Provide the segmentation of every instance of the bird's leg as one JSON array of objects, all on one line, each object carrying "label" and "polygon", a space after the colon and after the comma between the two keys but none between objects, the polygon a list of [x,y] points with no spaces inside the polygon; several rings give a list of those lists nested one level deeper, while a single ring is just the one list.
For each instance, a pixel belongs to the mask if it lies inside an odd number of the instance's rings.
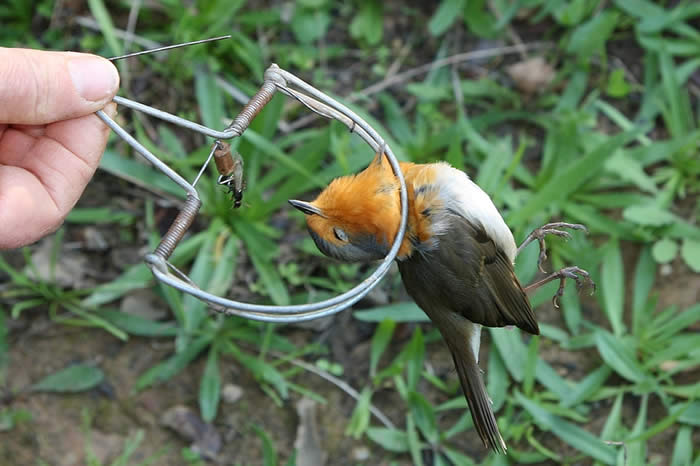
[{"label": "bird's leg", "polygon": [[558,300],[563,294],[566,281],[567,278],[574,279],[578,290],[582,289],[585,284],[587,284],[592,287],[592,292],[595,292],[596,285],[590,277],[588,272],[576,266],[570,266],[572,267],[567,267],[551,274],[543,279],[532,284],[524,288],[524,292],[530,292],[554,280],[560,280],[559,288],[551,300],[555,308],[559,308]]},{"label": "bird's leg", "polygon": [[517,256],[527,245],[536,240],[538,241],[540,248],[540,253],[538,259],[538,267],[541,272],[546,273],[541,264],[546,260],[547,256],[546,251],[546,245],[544,240],[545,236],[550,234],[568,239],[571,239],[571,234],[561,229],[565,228],[587,232],[587,228],[583,225],[579,224],[574,224],[562,222],[557,222],[544,225],[532,231],[518,248],[516,254]]},{"label": "bird's leg", "polygon": [[[531,284],[523,289],[527,292],[532,291],[554,280],[560,280],[560,284],[552,300],[554,307],[559,308],[558,301],[563,294],[566,280],[568,278],[576,281],[577,289],[580,290],[586,284],[592,287],[592,291],[595,292],[596,286],[588,272],[576,266],[570,266],[562,269],[549,275],[541,280]],[[533,241],[537,241],[540,247],[540,252],[537,265],[541,272],[546,273],[542,266],[547,257],[546,251],[545,236],[550,234],[568,239],[571,239],[571,234],[561,229],[565,228],[575,230],[581,230],[587,233],[587,229],[584,225],[561,222],[557,222],[544,225],[531,232],[518,248],[516,254],[518,254],[528,245]]]}]

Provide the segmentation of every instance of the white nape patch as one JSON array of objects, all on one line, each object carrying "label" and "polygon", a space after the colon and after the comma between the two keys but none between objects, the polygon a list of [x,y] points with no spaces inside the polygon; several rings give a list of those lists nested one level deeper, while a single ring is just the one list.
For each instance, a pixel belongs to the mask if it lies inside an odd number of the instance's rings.
[{"label": "white nape patch", "polygon": [[477,185],[470,179],[466,173],[451,166],[445,162],[435,163],[436,176],[435,185],[439,186],[441,190],[440,197],[448,208],[458,212],[473,223],[483,225],[487,233],[504,252],[512,263],[515,259],[517,247],[512,233],[493,203],[490,197]]}]

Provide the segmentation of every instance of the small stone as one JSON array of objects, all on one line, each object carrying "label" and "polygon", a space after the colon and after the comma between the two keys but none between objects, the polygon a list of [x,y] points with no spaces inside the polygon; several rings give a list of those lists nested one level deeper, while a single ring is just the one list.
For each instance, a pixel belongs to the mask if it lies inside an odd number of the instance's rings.
[{"label": "small stone", "polygon": [[204,457],[208,459],[215,459],[222,447],[222,443],[221,436],[213,425],[202,420],[198,413],[186,406],[181,405],[177,405],[168,409],[161,417],[161,424],[171,429],[183,438],[193,442],[191,448],[199,453]]},{"label": "small stone", "polygon": [[96,251],[104,251],[109,248],[109,244],[100,230],[92,226],[88,226],[83,229],[82,233],[84,246],[87,250]]},{"label": "small stone", "polygon": [[540,91],[551,83],[555,74],[554,69],[541,57],[535,57],[515,64],[507,68],[507,72],[518,88],[526,94],[532,94]]},{"label": "small stone", "polygon": [[81,288],[89,285],[86,279],[86,272],[88,268],[87,258],[79,252],[63,249],[54,252],[54,243],[52,238],[45,238],[33,252],[31,258],[31,262],[32,266],[27,266],[24,271],[31,279],[51,282],[63,288]]},{"label": "small stone", "polygon": [[224,402],[232,404],[238,401],[243,395],[244,391],[240,386],[233,384],[226,384],[222,390],[222,398]]},{"label": "small stone", "polygon": [[142,317],[149,320],[157,321],[165,318],[167,314],[165,306],[158,296],[149,289],[143,289],[134,291],[127,295],[122,301],[120,307],[121,312]]},{"label": "small stone", "polygon": [[360,446],[352,449],[352,456],[353,460],[358,461],[366,461],[370,458],[370,453],[369,449],[365,446]]}]

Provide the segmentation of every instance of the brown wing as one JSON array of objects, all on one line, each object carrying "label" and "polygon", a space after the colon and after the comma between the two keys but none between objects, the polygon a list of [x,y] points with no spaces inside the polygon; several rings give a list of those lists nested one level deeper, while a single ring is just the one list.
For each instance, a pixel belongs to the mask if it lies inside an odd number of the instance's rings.
[{"label": "brown wing", "polygon": [[473,322],[492,327],[514,325],[530,333],[539,334],[539,328],[527,297],[514,272],[512,265],[504,253],[489,237],[481,225],[475,225],[459,215],[450,215],[451,226],[446,234],[440,236],[437,249],[427,251],[415,251],[410,258],[399,262],[399,266],[405,286],[418,305],[424,309],[436,306],[452,310]]}]

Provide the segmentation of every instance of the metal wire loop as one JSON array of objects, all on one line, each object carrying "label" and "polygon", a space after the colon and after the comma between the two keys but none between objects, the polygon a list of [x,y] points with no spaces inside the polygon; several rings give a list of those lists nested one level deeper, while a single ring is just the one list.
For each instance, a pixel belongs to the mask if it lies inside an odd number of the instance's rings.
[{"label": "metal wire loop", "polygon": [[210,304],[215,311],[228,315],[234,315],[260,321],[285,323],[305,321],[330,315],[348,308],[368,294],[387,273],[400,248],[406,230],[408,205],[405,181],[397,160],[391,149],[374,129],[350,109],[273,63],[265,72],[263,85],[224,131],[217,131],[193,122],[122,97],[115,97],[114,101],[119,104],[205,135],[218,139],[229,139],[240,136],[248,127],[252,120],[271,99],[277,91],[297,100],[312,111],[324,117],[338,120],[368,143],[375,152],[384,151],[400,184],[400,196],[401,214],[399,228],[388,254],[371,274],[351,290],[329,299],[308,304],[280,306],[255,304],[240,302],[213,295],[199,288],[182,272],[174,273],[175,268],[166,261],[193,221],[202,203],[195,187],[161,161],[102,111],[96,114],[120,137],[133,147],[137,152],[185,190],[187,197],[185,205],[154,252],[147,255],[145,260],[155,277],[160,281]]}]

